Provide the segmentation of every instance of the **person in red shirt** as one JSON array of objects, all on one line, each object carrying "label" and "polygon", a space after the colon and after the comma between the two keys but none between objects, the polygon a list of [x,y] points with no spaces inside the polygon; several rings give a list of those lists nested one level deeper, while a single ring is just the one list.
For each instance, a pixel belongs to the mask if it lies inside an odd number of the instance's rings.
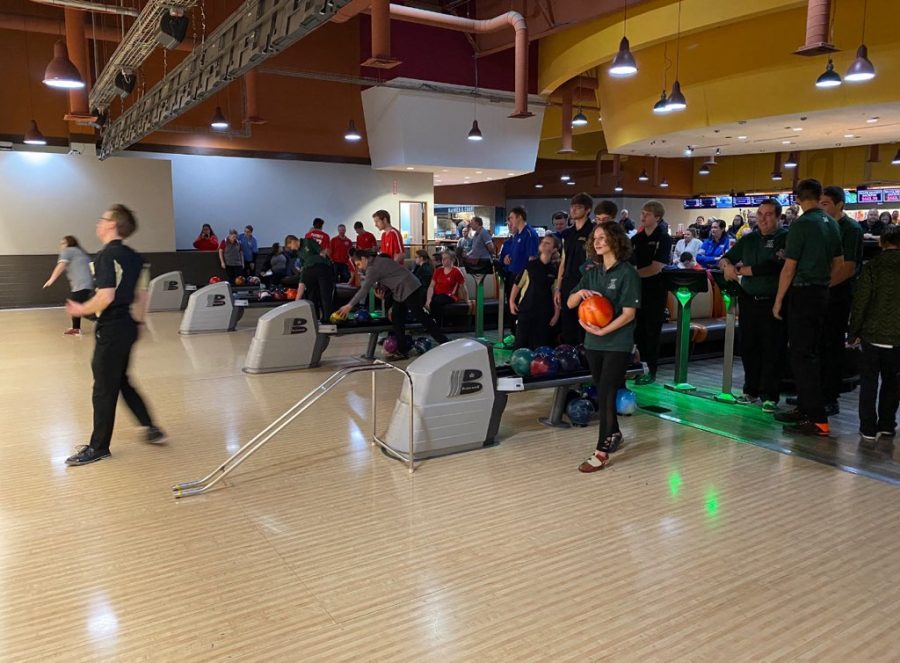
[{"label": "person in red shirt", "polygon": [[305,235],[305,239],[312,239],[318,243],[323,254],[327,254],[330,249],[330,236],[322,230],[325,222],[322,218],[315,218],[313,221],[313,228]]},{"label": "person in red shirt", "polygon": [[193,243],[195,249],[203,251],[215,251],[219,249],[219,241],[209,224],[203,224],[200,233]]},{"label": "person in red shirt", "polygon": [[349,282],[350,278],[350,260],[349,253],[352,246],[352,242],[346,235],[346,227],[343,223],[338,226],[338,235],[332,238],[330,244],[330,254],[333,262],[336,282],[341,283]]},{"label": "person in red shirt", "polygon": [[377,228],[382,231],[380,254],[381,253],[391,258],[400,264],[404,265],[405,250],[400,232],[391,225],[390,215],[388,211],[384,210],[378,210],[373,215],[373,220]]},{"label": "person in red shirt", "polygon": [[442,318],[442,313],[445,306],[458,301],[462,298],[468,300],[468,293],[465,283],[465,277],[461,270],[455,266],[455,254],[449,250],[441,253],[441,266],[434,273],[427,292],[425,306],[431,313],[433,318],[441,324]]},{"label": "person in red shirt", "polygon": [[357,221],[354,225],[354,229],[357,235],[357,238],[355,244],[355,248],[362,251],[366,251],[375,249],[377,241],[373,234],[365,230],[364,225],[361,221]]}]

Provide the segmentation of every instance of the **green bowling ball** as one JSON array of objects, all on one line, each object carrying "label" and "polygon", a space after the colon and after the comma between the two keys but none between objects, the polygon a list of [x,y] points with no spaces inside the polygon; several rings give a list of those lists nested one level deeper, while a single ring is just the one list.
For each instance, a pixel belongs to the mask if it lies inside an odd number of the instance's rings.
[{"label": "green bowling ball", "polygon": [[512,369],[517,375],[525,377],[530,375],[531,365],[533,359],[533,355],[532,351],[526,348],[518,348],[512,355],[510,359],[510,365]]},{"label": "green bowling ball", "polygon": [[509,334],[503,338],[503,345],[507,348],[515,348],[515,335]]}]

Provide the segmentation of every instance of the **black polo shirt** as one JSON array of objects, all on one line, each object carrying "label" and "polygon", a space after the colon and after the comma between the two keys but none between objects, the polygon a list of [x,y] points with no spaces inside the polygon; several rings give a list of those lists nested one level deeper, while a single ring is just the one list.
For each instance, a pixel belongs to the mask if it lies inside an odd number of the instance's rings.
[{"label": "black polo shirt", "polygon": [[563,288],[567,293],[581,278],[580,268],[586,260],[586,246],[589,241],[595,227],[593,219],[588,218],[580,230],[574,225],[564,230],[562,234],[562,247],[565,260],[565,270],[562,276],[562,282]]},{"label": "black polo shirt", "polygon": [[109,242],[96,256],[93,263],[96,290],[115,288],[114,300],[98,317],[99,324],[130,318],[130,307],[135,297],[135,292],[138,287],[146,288],[149,274],[149,264],[145,265],[141,255],[117,239]]},{"label": "black polo shirt", "polygon": [[[638,270],[649,266],[654,262],[659,262],[665,265],[669,264],[672,251],[672,239],[664,229],[664,226],[660,223],[654,231],[648,235],[643,229],[632,237],[632,246],[633,250],[631,262]],[[651,277],[643,277],[642,282],[647,285],[662,283],[662,274]]]}]

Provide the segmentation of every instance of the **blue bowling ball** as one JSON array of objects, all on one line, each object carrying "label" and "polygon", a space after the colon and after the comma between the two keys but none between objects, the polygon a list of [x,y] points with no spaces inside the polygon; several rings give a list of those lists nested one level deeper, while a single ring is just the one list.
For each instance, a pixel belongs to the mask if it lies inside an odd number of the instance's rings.
[{"label": "blue bowling ball", "polygon": [[362,308],[356,311],[353,315],[354,320],[359,323],[366,323],[371,320],[370,315],[368,309]]},{"label": "blue bowling ball", "polygon": [[533,350],[533,357],[546,357],[550,358],[555,356],[554,349],[548,346],[539,346]]},{"label": "blue bowling ball", "polygon": [[571,355],[562,355],[557,358],[559,363],[560,371],[568,373],[576,373],[582,370],[580,362],[574,353]]},{"label": "blue bowling ball", "polygon": [[636,411],[637,407],[636,394],[628,389],[618,389],[616,401],[616,410],[619,415],[631,415]]},{"label": "blue bowling ball", "polygon": [[564,356],[572,356],[577,358],[577,354],[574,346],[565,344],[561,344],[554,349],[554,354],[557,358],[561,360]]},{"label": "blue bowling ball", "polygon": [[587,426],[590,422],[596,410],[593,404],[587,399],[580,398],[574,400],[569,403],[566,409],[566,413],[572,424],[579,426]]},{"label": "blue bowling ball", "polygon": [[429,337],[418,337],[414,343],[414,347],[417,353],[421,355],[424,354],[433,348],[435,344],[433,340]]},{"label": "blue bowling ball", "polygon": [[590,401],[596,404],[598,394],[596,386],[592,384],[587,384],[589,385],[585,385],[581,392],[581,397]]}]

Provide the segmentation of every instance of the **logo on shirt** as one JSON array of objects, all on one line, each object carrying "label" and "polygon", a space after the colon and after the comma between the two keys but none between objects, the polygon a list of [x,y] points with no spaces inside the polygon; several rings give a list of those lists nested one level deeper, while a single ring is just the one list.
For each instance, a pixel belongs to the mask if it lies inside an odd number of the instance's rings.
[{"label": "logo on shirt", "polygon": [[473,369],[452,370],[450,381],[450,389],[448,394],[448,398],[475,393],[481,391],[483,386],[480,380],[484,374],[481,370]]},{"label": "logo on shirt", "polygon": [[617,288],[616,283],[616,277],[614,277],[609,279],[607,286],[608,291],[609,290],[614,290]]},{"label": "logo on shirt", "polygon": [[285,320],[285,330],[284,335],[292,335],[301,334],[307,332],[308,328],[307,329],[308,320],[304,318],[290,318]]}]

